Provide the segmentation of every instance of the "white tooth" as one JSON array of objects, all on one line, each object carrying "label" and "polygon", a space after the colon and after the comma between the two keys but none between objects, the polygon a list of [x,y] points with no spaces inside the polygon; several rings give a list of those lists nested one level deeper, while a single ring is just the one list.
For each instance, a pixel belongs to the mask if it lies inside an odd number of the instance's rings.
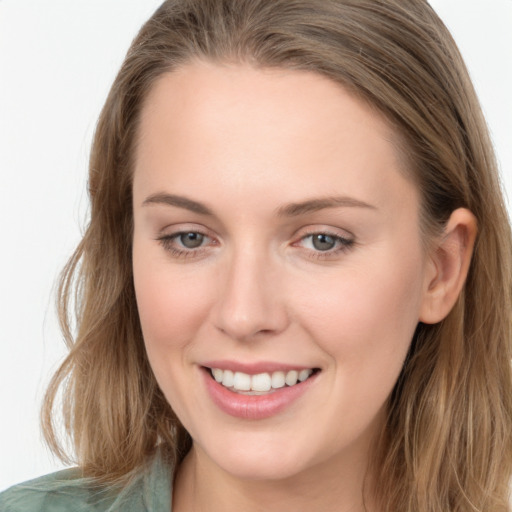
[{"label": "white tooth", "polygon": [[285,386],[285,376],[284,372],[280,371],[277,371],[272,374],[271,380],[271,384],[272,388],[276,389],[281,388]]},{"label": "white tooth", "polygon": [[233,372],[230,370],[224,370],[223,372],[222,385],[226,387],[231,387],[233,386],[234,376]]},{"label": "white tooth", "polygon": [[269,391],[271,388],[271,376],[267,373],[260,373],[262,374],[253,375],[251,379],[251,389],[254,391]]},{"label": "white tooth", "polygon": [[292,386],[296,384],[297,382],[298,377],[298,373],[296,370],[292,370],[286,373],[285,381],[288,386]]},{"label": "white tooth", "polygon": [[216,368],[214,368],[210,371],[212,371],[212,374],[215,380],[220,383],[223,379],[223,370]]},{"label": "white tooth", "polygon": [[236,390],[243,391],[249,391],[251,388],[251,376],[247,374],[240,372],[236,372],[234,375],[233,386]]},{"label": "white tooth", "polygon": [[312,373],[312,370],[310,369],[304,369],[299,372],[298,379],[301,382],[305,381]]}]

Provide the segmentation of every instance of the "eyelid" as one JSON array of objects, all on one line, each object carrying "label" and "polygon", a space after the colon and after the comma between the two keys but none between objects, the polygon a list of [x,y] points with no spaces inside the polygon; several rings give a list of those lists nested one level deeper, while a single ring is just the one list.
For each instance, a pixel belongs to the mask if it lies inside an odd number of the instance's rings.
[{"label": "eyelid", "polygon": [[317,234],[324,234],[335,238],[344,240],[349,241],[355,241],[355,237],[352,233],[345,229],[335,228],[323,225],[315,225],[306,227],[297,230],[293,238],[296,240],[301,240],[304,238]]},{"label": "eyelid", "polygon": [[[210,230],[202,226],[195,224],[175,224],[177,225],[164,227],[155,238],[172,257],[184,259],[199,257],[214,246],[219,246],[219,241],[216,236]],[[355,238],[349,231],[318,225],[299,229],[292,238],[291,246],[298,248],[305,252],[309,258],[316,259],[324,259],[335,258],[341,254],[351,249],[355,244]],[[334,239],[334,247],[324,250],[304,246],[304,241],[315,235],[325,235]],[[188,233],[196,233],[205,238],[204,243],[197,247],[192,248],[188,248],[176,240],[181,236]]]},{"label": "eyelid", "polygon": [[[165,250],[171,254],[171,256],[177,259],[181,258],[184,259],[198,257],[202,255],[212,245],[218,245],[218,241],[211,231],[197,224],[177,224],[175,225],[169,225],[162,229],[155,238]],[[205,238],[206,242],[196,248],[188,248],[176,242],[179,236],[188,233],[197,233]]]},{"label": "eyelid", "polygon": [[[354,235],[343,229],[344,233],[340,233],[340,230],[324,227],[326,226],[312,226],[299,231],[294,238],[296,241],[292,243],[292,246],[301,248],[308,253],[309,257],[320,260],[325,259],[334,258],[350,250],[356,243]],[[331,249],[323,251],[312,248],[300,247],[304,240],[315,235],[326,235],[335,239],[336,243],[335,247]]]},{"label": "eyelid", "polygon": [[208,234],[212,231],[203,225],[199,223],[189,222],[176,222],[174,223],[166,224],[162,227],[158,229],[158,236],[170,236],[174,234],[186,232],[197,232],[203,234]]},{"label": "eyelid", "polygon": [[335,240],[348,245],[349,244],[353,244],[354,240],[341,235],[325,231],[316,231],[311,233],[302,235],[296,243],[303,241],[303,240],[316,235],[324,235],[334,239]]}]

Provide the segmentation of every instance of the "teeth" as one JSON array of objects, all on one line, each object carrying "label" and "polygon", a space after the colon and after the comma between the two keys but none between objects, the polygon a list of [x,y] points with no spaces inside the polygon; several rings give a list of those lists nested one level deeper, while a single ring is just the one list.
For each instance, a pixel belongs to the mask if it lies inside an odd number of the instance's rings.
[{"label": "teeth", "polygon": [[234,383],[234,376],[233,372],[229,370],[224,370],[226,371],[223,371],[222,381],[222,385],[228,387],[232,387]]},{"label": "teeth", "polygon": [[234,374],[233,387],[236,389],[242,391],[247,391],[251,390],[251,376],[247,374],[241,372],[237,372]]},{"label": "teeth", "polygon": [[253,391],[262,393],[281,388],[285,386],[292,386],[298,383],[307,380],[313,373],[313,369],[295,370],[291,370],[287,372],[282,371],[278,371],[271,373],[262,373],[254,375],[250,375],[242,372],[236,372],[234,373],[230,370],[224,370],[212,367],[211,372],[215,380],[227,388],[231,388],[236,391],[249,392]]},{"label": "teeth", "polygon": [[305,381],[311,374],[309,370],[301,370],[298,375],[298,380],[301,382]]},{"label": "teeth", "polygon": [[285,381],[288,386],[292,386],[296,384],[298,379],[298,372],[294,370],[290,371],[286,374]]},{"label": "teeth", "polygon": [[251,382],[251,389],[254,391],[269,391],[271,388],[271,376],[267,373],[260,374],[254,375],[250,378]]},{"label": "teeth", "polygon": [[282,371],[277,371],[272,374],[271,381],[271,387],[275,389],[281,388],[285,386],[285,373]]},{"label": "teeth", "polygon": [[216,381],[220,383],[223,379],[223,374],[224,372],[222,370],[218,369],[214,368],[216,369],[212,369],[212,374]]}]

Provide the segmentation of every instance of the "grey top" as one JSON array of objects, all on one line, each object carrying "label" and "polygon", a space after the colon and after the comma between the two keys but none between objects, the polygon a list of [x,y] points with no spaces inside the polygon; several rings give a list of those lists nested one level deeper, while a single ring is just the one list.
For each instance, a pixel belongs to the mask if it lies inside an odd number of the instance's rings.
[{"label": "grey top", "polygon": [[0,494],[0,512],[166,512],[170,512],[172,500],[172,469],[163,459],[158,452],[149,465],[143,470],[134,475],[127,486],[121,489],[107,488],[100,486],[89,479],[81,478],[78,469],[68,469],[44,476],[15,486],[8,489]]}]

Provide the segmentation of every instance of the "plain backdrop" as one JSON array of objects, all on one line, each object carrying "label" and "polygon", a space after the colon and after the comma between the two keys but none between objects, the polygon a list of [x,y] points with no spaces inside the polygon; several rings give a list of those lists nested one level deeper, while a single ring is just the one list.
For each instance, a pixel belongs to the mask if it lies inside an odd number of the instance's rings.
[{"label": "plain backdrop", "polygon": [[[40,438],[38,416],[42,394],[50,375],[65,354],[55,315],[54,291],[57,274],[78,241],[87,213],[86,176],[88,154],[96,120],[111,83],[138,28],[159,4],[160,0],[0,0],[0,326],[0,490],[10,485],[63,467],[48,452]],[[512,65],[512,0],[432,0],[432,4],[451,30],[466,60],[486,114],[500,162],[506,190],[512,191]]]}]

